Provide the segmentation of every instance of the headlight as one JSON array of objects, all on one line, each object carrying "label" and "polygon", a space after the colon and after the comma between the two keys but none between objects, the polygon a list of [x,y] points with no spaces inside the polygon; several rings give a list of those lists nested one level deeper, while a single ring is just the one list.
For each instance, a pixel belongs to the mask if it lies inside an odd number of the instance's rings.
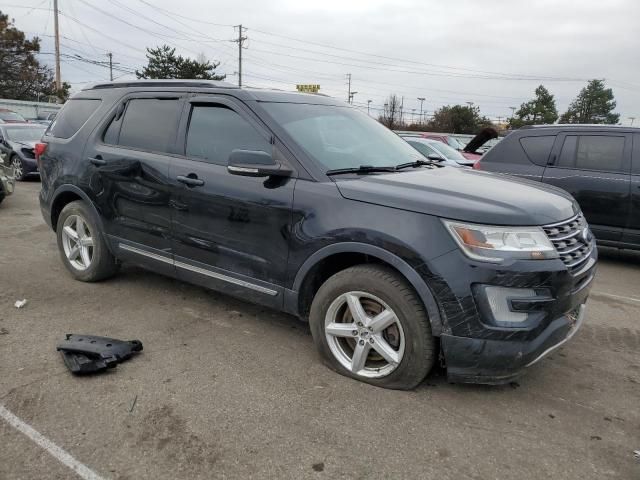
[{"label": "headlight", "polygon": [[500,263],[506,260],[513,259],[539,260],[543,259],[558,258],[558,253],[541,227],[508,227],[468,224],[447,220],[443,221],[455,240],[467,256],[475,260],[496,263]]}]

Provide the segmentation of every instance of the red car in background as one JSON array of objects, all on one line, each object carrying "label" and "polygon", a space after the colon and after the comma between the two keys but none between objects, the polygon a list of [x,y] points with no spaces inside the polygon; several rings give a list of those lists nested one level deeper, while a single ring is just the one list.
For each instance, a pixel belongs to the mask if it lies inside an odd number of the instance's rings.
[{"label": "red car in background", "polygon": [[441,133],[424,132],[419,135],[421,137],[436,140],[446,144],[459,151],[467,159],[475,163],[481,158],[482,154],[476,152],[480,147],[490,140],[498,137],[498,131],[491,127],[485,127],[464,146],[457,138],[452,135]]},{"label": "red car in background", "polygon": [[474,162],[474,163],[481,158],[481,154],[476,153],[472,152],[468,152],[464,150],[464,146],[456,138],[452,136],[447,134],[426,132],[419,135],[423,138],[427,138],[439,141],[446,144],[455,149],[459,151],[465,158]]}]

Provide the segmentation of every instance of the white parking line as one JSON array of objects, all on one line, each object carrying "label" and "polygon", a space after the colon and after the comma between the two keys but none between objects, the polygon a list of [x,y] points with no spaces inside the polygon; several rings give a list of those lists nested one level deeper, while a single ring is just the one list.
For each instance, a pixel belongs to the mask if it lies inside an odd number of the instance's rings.
[{"label": "white parking line", "polygon": [[0,415],[6,422],[25,435],[35,443],[47,451],[51,455],[79,475],[82,479],[89,480],[105,480],[100,476],[78,461],[68,453],[28,425],[0,404]]},{"label": "white parking line", "polygon": [[640,303],[640,298],[635,297],[631,297],[618,295],[606,293],[604,292],[592,291],[591,293],[595,295],[597,295],[611,298],[615,299],[624,300],[632,302],[636,302]]}]

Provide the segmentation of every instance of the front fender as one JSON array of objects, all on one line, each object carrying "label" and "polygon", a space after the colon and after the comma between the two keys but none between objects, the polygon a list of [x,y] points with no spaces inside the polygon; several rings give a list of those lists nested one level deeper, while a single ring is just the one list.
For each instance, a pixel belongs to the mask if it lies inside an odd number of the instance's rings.
[{"label": "front fender", "polygon": [[380,247],[368,244],[356,242],[342,242],[323,247],[314,253],[302,264],[295,277],[292,290],[285,291],[285,309],[293,313],[298,313],[298,296],[301,287],[309,271],[320,261],[332,255],[340,253],[359,253],[374,257],[388,264],[400,272],[413,287],[418,294],[426,308],[431,324],[433,336],[439,336],[445,329],[440,312],[434,296],[427,284],[414,268],[398,256]]}]

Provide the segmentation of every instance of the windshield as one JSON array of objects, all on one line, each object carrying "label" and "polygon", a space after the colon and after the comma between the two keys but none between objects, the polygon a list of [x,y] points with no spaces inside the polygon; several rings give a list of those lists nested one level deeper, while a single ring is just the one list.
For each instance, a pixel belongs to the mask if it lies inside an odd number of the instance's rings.
[{"label": "windshield", "polygon": [[43,135],[47,127],[38,128],[40,127],[30,127],[24,128],[7,128],[6,133],[7,139],[17,142],[30,142],[39,141]]},{"label": "windshield", "polygon": [[11,111],[0,111],[0,120],[6,121],[23,122],[26,120],[23,117],[16,113]]},{"label": "windshield", "polygon": [[428,144],[435,149],[448,159],[456,161],[465,161],[465,157],[458,151],[443,143],[437,141],[433,141]]},{"label": "windshield", "polygon": [[386,167],[423,159],[422,155],[394,133],[367,115],[352,108],[339,106],[286,103],[263,103],[266,110],[307,153],[327,170],[350,168],[357,168],[361,166]]}]

